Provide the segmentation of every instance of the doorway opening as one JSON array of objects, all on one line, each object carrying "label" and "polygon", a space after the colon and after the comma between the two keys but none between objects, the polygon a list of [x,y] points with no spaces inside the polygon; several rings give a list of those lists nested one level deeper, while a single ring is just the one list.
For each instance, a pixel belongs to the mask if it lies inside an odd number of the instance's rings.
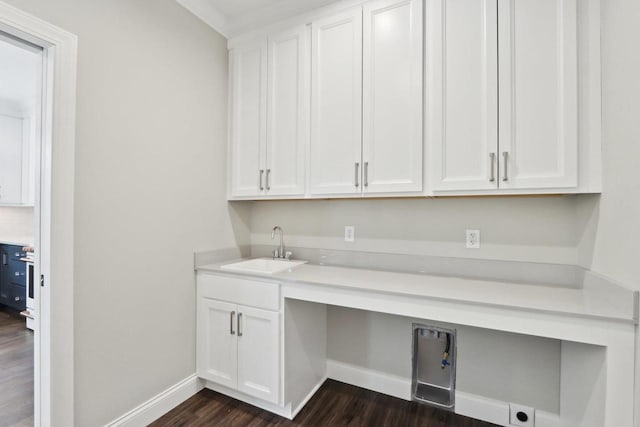
[{"label": "doorway opening", "polygon": [[[6,254],[0,275],[6,275],[4,290],[8,290],[1,299],[3,319],[16,320],[16,313],[24,315],[13,324],[19,329],[19,337],[12,343],[23,346],[22,359],[3,362],[24,374],[12,388],[28,387],[29,377],[32,383],[32,392],[21,394],[9,403],[0,403],[0,425],[32,425],[37,426],[74,425],[73,390],[74,375],[73,330],[73,203],[77,37],[49,23],[0,1],[0,49],[14,53],[3,60],[0,54],[0,72],[7,72],[13,59],[29,54],[36,65],[32,74],[23,66],[12,72],[15,78],[21,77],[35,94],[31,102],[4,102],[1,130],[5,135],[0,145],[7,150],[5,155],[0,154],[0,178],[6,183],[4,201],[0,201],[0,230],[13,230],[14,236],[0,237]],[[10,98],[11,92],[15,95],[20,84],[0,74],[0,97]],[[4,411],[21,407],[26,415],[13,415],[11,421]],[[25,365],[24,359],[31,360],[31,367]],[[33,375],[24,375],[31,368]]]},{"label": "doorway opening", "polygon": [[39,237],[37,233],[40,216],[39,201],[40,154],[42,145],[42,114],[44,50],[40,47],[0,31],[0,427],[35,425],[35,390],[34,383],[36,368],[39,361],[35,356],[34,345],[39,332],[38,318],[40,295],[36,282],[36,270],[40,270],[36,257]]}]

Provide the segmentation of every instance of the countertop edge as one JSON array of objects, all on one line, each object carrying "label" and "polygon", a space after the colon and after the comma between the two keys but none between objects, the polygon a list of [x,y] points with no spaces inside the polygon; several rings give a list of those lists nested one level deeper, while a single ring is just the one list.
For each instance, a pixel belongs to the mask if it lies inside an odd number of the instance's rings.
[{"label": "countertop edge", "polygon": [[[209,273],[254,279],[262,281],[279,282],[285,285],[301,284],[311,286],[326,286],[344,289],[405,297],[423,298],[429,300],[489,307],[520,311],[558,315],[562,315],[574,318],[598,320],[627,324],[638,325],[637,310],[639,291],[628,290],[629,294],[634,296],[635,305],[633,317],[619,317],[593,313],[593,314],[581,312],[539,307],[531,307],[520,305],[495,303],[471,299],[464,299],[433,295],[428,295],[395,291],[391,289],[369,289],[337,283],[308,281],[285,277],[277,273],[272,275],[221,269],[222,265],[246,260],[249,258],[239,258],[198,266],[195,270]],[[334,267],[367,272],[378,272],[380,271],[340,266]],[[401,275],[405,274],[418,276],[411,273],[388,272],[388,273]],[[503,283],[507,286],[524,286],[520,284],[513,284]],[[322,265],[309,264],[318,267]],[[528,286],[540,286],[538,285],[524,285]],[[612,282],[612,286],[618,285]],[[575,291],[581,290],[571,289]]]}]

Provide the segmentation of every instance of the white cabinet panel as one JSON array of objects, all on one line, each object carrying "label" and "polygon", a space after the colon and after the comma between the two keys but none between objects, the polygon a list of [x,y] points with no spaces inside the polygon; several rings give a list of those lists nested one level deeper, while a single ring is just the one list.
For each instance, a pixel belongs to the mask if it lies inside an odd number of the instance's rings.
[{"label": "white cabinet panel", "polygon": [[279,399],[280,366],[279,313],[242,306],[239,306],[238,331],[238,390],[252,396],[274,403],[278,403]]},{"label": "white cabinet panel", "polygon": [[23,153],[23,119],[8,116],[0,115],[0,204],[22,204]]},{"label": "white cabinet panel", "polygon": [[230,130],[231,148],[231,196],[254,196],[262,194],[264,189],[265,168],[264,161],[266,146],[266,107],[267,85],[267,41],[236,48],[230,53],[231,105],[231,126]]},{"label": "white cabinet panel", "polygon": [[358,8],[341,14],[312,22],[312,108],[310,170],[310,193],[315,194],[344,194],[361,192],[361,156],[362,140],[361,136],[362,112],[362,10]]},{"label": "white cabinet panel", "polygon": [[500,125],[499,129],[501,188],[524,189],[577,186],[578,141],[577,128],[578,99],[577,54],[577,17],[576,0],[499,0],[499,25]]},{"label": "white cabinet panel", "polygon": [[426,56],[428,95],[426,130],[428,144],[431,148],[432,184],[435,191],[458,190],[489,190],[497,188],[498,124],[497,39],[497,0],[427,0],[427,43]]},{"label": "white cabinet panel", "polygon": [[197,369],[199,377],[233,388],[237,387],[237,346],[235,317],[237,313],[237,305],[204,298],[199,298],[197,312]]},{"label": "white cabinet panel", "polygon": [[289,31],[270,37],[268,45],[268,80],[267,165],[265,186],[268,195],[303,195],[305,190],[305,150],[308,138],[309,88],[309,30],[307,26],[302,26]]},{"label": "white cabinet panel", "polygon": [[379,0],[364,4],[363,13],[363,183],[365,193],[381,193],[421,191],[423,182],[422,99],[422,20],[422,0]]}]

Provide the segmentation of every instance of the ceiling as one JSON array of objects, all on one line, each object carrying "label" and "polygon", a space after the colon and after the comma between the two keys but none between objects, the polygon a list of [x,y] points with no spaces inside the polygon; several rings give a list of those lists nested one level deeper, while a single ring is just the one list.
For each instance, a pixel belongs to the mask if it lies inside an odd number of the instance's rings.
[{"label": "ceiling", "polygon": [[182,5],[223,35],[228,38],[238,35],[255,27],[256,23],[263,25],[287,19],[292,17],[329,4],[343,0],[176,0]]},{"label": "ceiling", "polygon": [[0,36],[0,103],[3,108],[14,114],[27,113],[36,105],[41,69],[41,53],[32,48],[21,46],[12,40]]}]

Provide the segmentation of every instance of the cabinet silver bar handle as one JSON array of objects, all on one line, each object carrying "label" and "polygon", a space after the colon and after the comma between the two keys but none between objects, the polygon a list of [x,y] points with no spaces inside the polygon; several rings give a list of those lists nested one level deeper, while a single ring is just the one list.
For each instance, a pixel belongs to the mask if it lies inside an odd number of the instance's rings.
[{"label": "cabinet silver bar handle", "polygon": [[490,160],[490,177],[489,181],[491,182],[495,182],[495,169],[496,155],[495,153],[491,153],[489,154]]},{"label": "cabinet silver bar handle", "polygon": [[259,188],[261,191],[264,190],[263,181],[264,170],[262,169],[260,169],[259,172]]},{"label": "cabinet silver bar handle", "polygon": [[266,172],[266,190],[269,191],[270,189],[270,179],[271,169],[267,169]]},{"label": "cabinet silver bar handle", "polygon": [[237,332],[238,337],[244,336],[241,330],[241,319],[243,314],[241,313],[238,314],[237,324],[238,334]]},{"label": "cabinet silver bar handle", "polygon": [[233,327],[233,323],[236,312],[234,311],[233,310],[230,314],[230,333],[231,335],[235,335],[235,332]]},{"label": "cabinet silver bar handle", "polygon": [[368,187],[369,183],[368,182],[368,168],[369,162],[365,162],[364,165],[364,186],[367,187]]},{"label": "cabinet silver bar handle", "polygon": [[355,186],[356,188],[359,187],[359,168],[360,164],[361,163],[357,162],[355,164]]},{"label": "cabinet silver bar handle", "polygon": [[507,152],[503,152],[503,160],[504,164],[503,168],[504,172],[502,180],[503,181],[505,182],[508,181],[508,159],[509,153]]}]

